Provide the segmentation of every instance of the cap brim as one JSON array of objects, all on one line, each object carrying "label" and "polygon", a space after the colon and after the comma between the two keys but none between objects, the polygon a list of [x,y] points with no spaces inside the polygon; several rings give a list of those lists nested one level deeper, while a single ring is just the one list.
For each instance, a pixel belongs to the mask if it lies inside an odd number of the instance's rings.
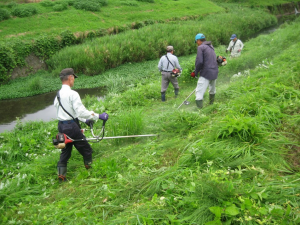
[{"label": "cap brim", "polygon": [[79,77],[75,74],[73,74],[75,78],[77,78]]}]

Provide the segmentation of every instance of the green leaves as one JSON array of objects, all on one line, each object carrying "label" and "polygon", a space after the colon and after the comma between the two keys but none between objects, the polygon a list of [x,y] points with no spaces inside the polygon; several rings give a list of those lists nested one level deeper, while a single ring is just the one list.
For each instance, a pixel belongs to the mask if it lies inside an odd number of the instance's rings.
[{"label": "green leaves", "polygon": [[222,122],[215,126],[215,129],[217,133],[215,138],[221,138],[221,139],[233,137],[239,139],[240,141],[251,142],[258,142],[261,136],[261,131],[260,127],[254,118],[249,117],[245,117],[240,115],[234,116],[236,115],[230,115],[232,116],[227,115]]}]

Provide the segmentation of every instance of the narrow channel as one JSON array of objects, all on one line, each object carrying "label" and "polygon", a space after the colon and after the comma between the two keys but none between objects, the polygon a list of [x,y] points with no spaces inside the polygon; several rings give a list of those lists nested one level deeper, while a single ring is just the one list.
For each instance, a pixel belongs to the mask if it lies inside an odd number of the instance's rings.
[{"label": "narrow channel", "polygon": [[[56,111],[54,105],[53,107],[53,102],[57,92],[51,92],[49,93],[43,94],[30,97],[14,99],[10,100],[1,100],[0,103],[1,106],[0,111],[0,133],[13,130],[17,122],[17,117],[21,122],[30,121],[36,121],[40,120],[44,121],[48,121],[56,119]],[[84,89],[76,90],[83,99],[85,95],[95,96],[99,98],[103,98],[105,91],[103,88],[94,88],[90,89]]]}]

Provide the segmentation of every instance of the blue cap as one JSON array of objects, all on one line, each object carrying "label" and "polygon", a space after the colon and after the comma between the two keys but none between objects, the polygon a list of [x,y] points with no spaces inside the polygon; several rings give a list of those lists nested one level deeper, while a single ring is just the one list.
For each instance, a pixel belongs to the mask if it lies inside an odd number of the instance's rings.
[{"label": "blue cap", "polygon": [[232,40],[238,36],[236,34],[232,34],[231,38],[230,39]]},{"label": "blue cap", "polygon": [[195,43],[198,41],[196,40],[203,39],[205,38],[204,34],[200,33],[198,33],[195,37]]}]

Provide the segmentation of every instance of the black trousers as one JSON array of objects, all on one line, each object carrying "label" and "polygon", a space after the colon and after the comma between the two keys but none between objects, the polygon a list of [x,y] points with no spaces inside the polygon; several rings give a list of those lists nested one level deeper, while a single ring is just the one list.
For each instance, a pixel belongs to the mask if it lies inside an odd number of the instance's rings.
[{"label": "black trousers", "polygon": [[[90,145],[87,141],[81,141],[79,142],[75,142],[67,144],[65,148],[61,150],[60,158],[58,163],[57,166],[60,167],[67,167],[68,160],[70,159],[73,145],[75,146],[75,147],[83,157],[84,160],[87,161],[92,160],[92,153],[93,151]],[[76,122],[72,121],[67,123],[58,122],[58,131],[67,135],[71,138],[74,139],[81,139],[85,138]]]}]

